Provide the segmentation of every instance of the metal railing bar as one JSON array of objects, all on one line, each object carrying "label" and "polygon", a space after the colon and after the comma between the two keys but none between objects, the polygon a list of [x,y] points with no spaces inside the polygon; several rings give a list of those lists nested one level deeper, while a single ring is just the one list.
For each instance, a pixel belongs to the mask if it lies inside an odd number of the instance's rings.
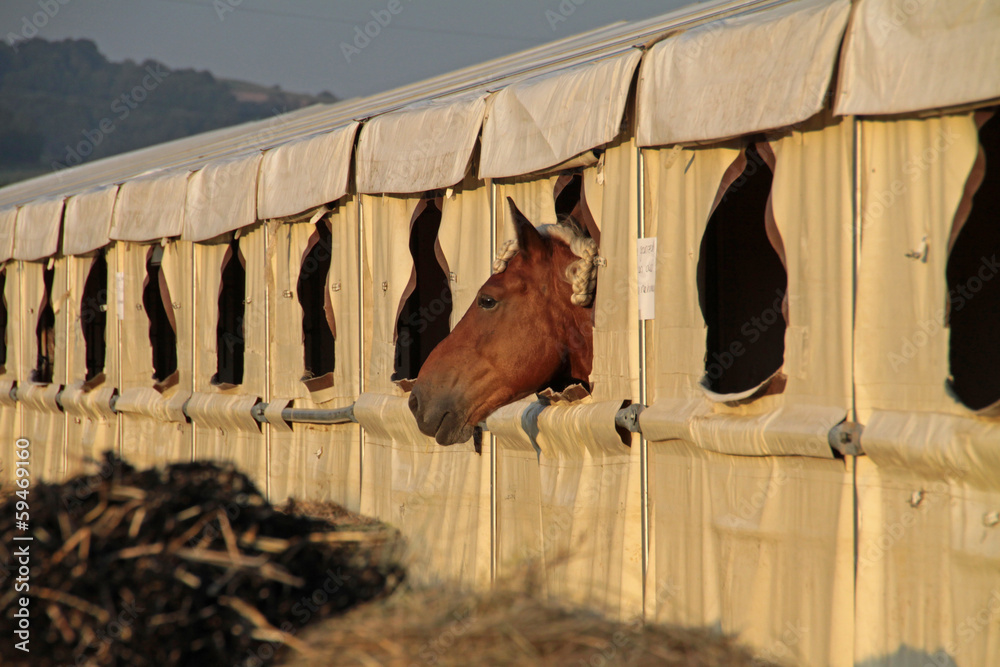
[{"label": "metal railing bar", "polygon": [[[281,413],[281,419],[289,423],[334,424],[359,423],[354,413],[355,403],[341,408],[330,409],[284,408]],[[861,441],[864,428],[861,424],[846,420],[832,427],[829,433],[829,441],[831,448],[844,455],[858,456],[864,453]],[[634,403],[617,411],[615,418],[616,426],[631,433],[641,433],[640,414],[648,407],[640,403]],[[270,423],[265,414],[269,403],[259,402],[250,409],[252,417],[260,423]],[[109,401],[109,407],[116,415],[120,412],[117,408],[119,394],[114,394]],[[14,385],[9,393],[11,399],[18,401],[18,386]],[[482,421],[476,425],[486,432],[490,431],[487,421]],[[56,404],[63,410],[61,391],[56,394]],[[184,414],[190,419],[185,403],[183,408]],[[545,405],[538,412],[549,408]]]}]

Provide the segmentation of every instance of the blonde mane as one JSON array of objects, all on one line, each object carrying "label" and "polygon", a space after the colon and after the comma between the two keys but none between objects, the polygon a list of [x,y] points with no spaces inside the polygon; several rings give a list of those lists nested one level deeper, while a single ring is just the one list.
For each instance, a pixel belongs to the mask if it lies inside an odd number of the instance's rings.
[{"label": "blonde mane", "polygon": [[[585,236],[572,226],[560,224],[546,224],[535,228],[543,237],[558,240],[566,244],[579,259],[567,266],[565,276],[573,288],[572,304],[585,307],[591,306],[595,294],[597,275],[596,260],[600,254],[597,245],[592,238]],[[511,258],[518,252],[517,241],[512,239],[504,243],[492,265],[493,274],[503,272]]]}]

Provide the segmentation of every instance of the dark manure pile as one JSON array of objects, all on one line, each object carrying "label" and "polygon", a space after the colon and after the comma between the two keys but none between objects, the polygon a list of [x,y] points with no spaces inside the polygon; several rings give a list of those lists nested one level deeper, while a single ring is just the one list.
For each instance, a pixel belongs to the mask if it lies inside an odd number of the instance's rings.
[{"label": "dark manure pile", "polygon": [[[5,637],[4,664],[57,665],[120,665],[139,666],[232,664],[263,665],[291,649],[308,650],[296,636],[305,625],[389,593],[405,576],[395,557],[399,534],[380,524],[352,521],[337,523],[281,512],[269,504],[248,477],[227,465],[192,463],[140,470],[108,454],[98,475],[77,477],[62,484],[33,484],[29,493],[30,528],[26,533],[15,526],[16,495],[9,496],[0,512],[0,579],[5,579],[0,600],[0,637]],[[14,649],[21,593],[13,586],[19,567],[14,551],[28,544],[30,556],[30,654]],[[30,543],[12,538],[31,535]]]}]

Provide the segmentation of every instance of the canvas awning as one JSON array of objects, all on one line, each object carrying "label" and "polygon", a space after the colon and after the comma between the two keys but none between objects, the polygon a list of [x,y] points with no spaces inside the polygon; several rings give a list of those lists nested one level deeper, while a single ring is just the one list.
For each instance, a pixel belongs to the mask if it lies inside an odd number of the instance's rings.
[{"label": "canvas awning", "polygon": [[114,213],[110,237],[115,240],[142,242],[178,236],[182,233],[184,224],[184,210],[189,172],[184,170],[169,172],[159,172],[125,182],[120,187]]},{"label": "canvas awning", "polygon": [[87,253],[107,245],[109,241],[116,197],[119,189],[117,185],[93,190],[66,199],[63,234],[63,255],[77,255]]},{"label": "canvas awning", "polygon": [[240,228],[254,224],[257,220],[256,196],[259,169],[263,156],[259,151],[250,154],[210,163],[189,176],[184,211],[184,224],[183,239],[190,241],[203,241]]},{"label": "canvas awning", "polygon": [[792,125],[813,116],[822,109],[852,4],[847,0],[802,0],[762,11],[707,23],[656,44],[648,52],[641,65],[637,99],[638,109],[637,140],[642,147],[717,140]]},{"label": "canvas awning", "polygon": [[55,254],[58,250],[64,206],[64,201],[62,197],[35,200],[26,204],[19,209],[16,223],[13,255],[15,259],[29,261],[45,259]]},{"label": "canvas awning", "polygon": [[364,193],[413,193],[452,186],[463,180],[481,126],[486,105],[486,92],[478,92],[470,95],[439,99],[417,104],[374,118],[366,123],[361,131],[356,158],[358,191]]},{"label": "canvas awning", "polygon": [[14,238],[15,226],[18,209],[18,207],[11,207],[0,210],[0,262],[5,262],[13,257]]},{"label": "canvas awning", "polygon": [[642,55],[637,49],[631,49],[621,55],[536,77],[505,87],[492,97],[483,127],[482,154],[479,173],[481,178],[500,178],[526,174],[557,165],[585,151],[611,142],[619,133],[633,73]]},{"label": "canvas awning", "polygon": [[265,152],[258,181],[257,214],[261,220],[290,216],[338,199],[348,192],[353,143],[360,123],[352,122],[332,131],[307,137],[287,143]]},{"label": "canvas awning", "polygon": [[862,0],[856,4],[844,48],[836,110],[837,114],[893,114],[961,105],[1000,97],[1000,4],[986,0],[926,0],[903,2],[896,0]]}]

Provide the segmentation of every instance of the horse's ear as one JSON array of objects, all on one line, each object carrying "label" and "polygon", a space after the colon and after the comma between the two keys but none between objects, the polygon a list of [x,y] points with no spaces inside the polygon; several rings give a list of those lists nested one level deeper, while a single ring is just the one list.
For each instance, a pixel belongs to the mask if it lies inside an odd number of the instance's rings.
[{"label": "horse's ear", "polygon": [[519,252],[526,256],[530,256],[533,252],[540,252],[544,250],[545,246],[541,235],[536,228],[517,207],[512,198],[508,196],[507,198],[515,228]]}]

